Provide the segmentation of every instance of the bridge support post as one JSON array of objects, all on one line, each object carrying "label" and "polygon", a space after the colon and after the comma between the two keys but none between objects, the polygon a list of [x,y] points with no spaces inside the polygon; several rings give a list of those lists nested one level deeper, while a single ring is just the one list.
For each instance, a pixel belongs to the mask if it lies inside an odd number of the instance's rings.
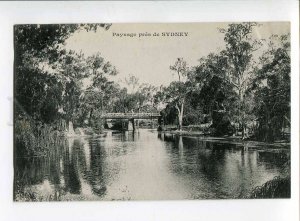
[{"label": "bridge support post", "polygon": [[135,122],[133,118],[132,120],[132,128],[134,132],[135,130]]},{"label": "bridge support post", "polygon": [[122,130],[124,131],[128,130],[128,124],[127,127],[126,129],[126,123],[123,119],[122,121]]},{"label": "bridge support post", "polygon": [[139,119],[136,119],[136,123],[135,126],[136,124],[135,128],[138,132],[139,128]]},{"label": "bridge support post", "polygon": [[132,119],[129,119],[128,122],[128,126],[127,130],[130,131],[135,131],[135,125],[133,117]]},{"label": "bridge support post", "polygon": [[164,124],[163,119],[164,118],[160,117],[158,119],[158,123],[159,127],[158,125],[158,131],[160,131],[164,130]]}]

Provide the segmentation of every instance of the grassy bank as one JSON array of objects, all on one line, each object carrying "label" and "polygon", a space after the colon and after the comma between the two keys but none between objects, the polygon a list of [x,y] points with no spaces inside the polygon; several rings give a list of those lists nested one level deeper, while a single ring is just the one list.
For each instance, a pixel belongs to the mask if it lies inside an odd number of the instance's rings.
[{"label": "grassy bank", "polygon": [[290,146],[290,141],[286,140],[280,140],[273,142],[266,142],[260,141],[253,139],[254,138],[250,139],[243,140],[241,136],[234,136],[236,135],[228,136],[213,136],[206,130],[199,130],[195,129],[198,128],[194,126],[192,130],[187,130],[187,127],[180,131],[176,129],[178,128],[172,127],[166,127],[165,130],[161,131],[161,133],[176,135],[181,136],[201,137],[201,139],[208,141],[214,142],[229,143],[239,145],[241,145],[247,148],[251,148],[258,147],[262,148],[264,147],[285,148],[289,148]]}]

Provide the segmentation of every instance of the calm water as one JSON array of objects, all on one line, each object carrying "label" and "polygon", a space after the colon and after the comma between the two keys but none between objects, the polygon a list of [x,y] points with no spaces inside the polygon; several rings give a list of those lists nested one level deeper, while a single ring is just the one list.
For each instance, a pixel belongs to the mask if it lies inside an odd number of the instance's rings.
[{"label": "calm water", "polygon": [[69,139],[56,146],[47,157],[21,158],[16,159],[15,172],[15,190],[16,200],[25,200],[24,195],[35,200],[137,200],[203,199],[241,198],[255,187],[262,184],[276,176],[285,176],[284,165],[289,157],[289,150],[263,150],[242,148],[235,144],[207,141],[194,137],[181,137],[168,134],[160,134],[156,131],[140,130],[139,132],[113,133],[109,132],[106,137],[98,138],[89,138]]}]

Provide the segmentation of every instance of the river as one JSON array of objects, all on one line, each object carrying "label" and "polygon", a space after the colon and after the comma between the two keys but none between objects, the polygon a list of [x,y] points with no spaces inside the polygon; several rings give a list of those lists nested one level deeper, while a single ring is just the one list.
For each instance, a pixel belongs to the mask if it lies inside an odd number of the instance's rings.
[{"label": "river", "polygon": [[168,134],[163,134],[153,130],[140,129],[138,133],[128,132],[122,133],[110,132],[104,137],[92,137],[70,138],[55,146],[46,157],[27,157],[15,159],[15,200],[20,201],[30,200],[35,201],[55,201],[110,200],[173,200],[196,199],[225,199],[240,198],[244,196],[257,186],[261,185],[277,176],[285,176],[285,163],[290,157],[288,148],[253,147],[247,148],[235,143],[218,140],[209,140],[198,137],[185,137]]}]

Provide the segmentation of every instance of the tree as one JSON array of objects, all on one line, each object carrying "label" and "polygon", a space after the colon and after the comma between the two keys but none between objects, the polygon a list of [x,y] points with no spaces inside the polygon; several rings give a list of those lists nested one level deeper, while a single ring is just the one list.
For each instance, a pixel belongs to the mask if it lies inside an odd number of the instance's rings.
[{"label": "tree", "polygon": [[184,110],[184,106],[186,97],[188,90],[184,82],[180,80],[187,75],[188,69],[186,62],[182,59],[184,58],[178,58],[174,65],[169,67],[171,68],[170,69],[176,72],[178,76],[178,82],[172,82],[168,88],[166,88],[165,93],[166,91],[166,95],[165,97],[168,103],[173,103],[178,113],[178,128],[180,132],[182,129],[183,116]]},{"label": "tree", "polygon": [[113,82],[109,80],[109,76],[114,76],[118,73],[115,67],[108,62],[105,62],[104,58],[98,53],[94,55],[87,58],[87,67],[89,75],[89,79],[91,80],[91,85],[87,89],[83,95],[86,99],[85,100],[86,102],[83,106],[89,110],[89,124],[91,127],[93,116],[94,111],[100,112],[102,113],[98,113],[99,117],[105,110],[108,106],[109,98],[116,89],[116,87]]},{"label": "tree", "polygon": [[290,64],[290,35],[284,35],[282,36],[272,36],[268,45],[268,49],[260,58],[259,66],[255,69],[256,76],[253,82],[251,90],[254,94],[255,106],[254,110],[258,123],[256,134],[257,138],[264,141],[273,141],[277,138],[283,137],[286,128],[290,128],[290,73],[291,69]]},{"label": "tree", "polygon": [[138,90],[136,94],[138,102],[138,111],[149,112],[157,111],[157,110],[154,103],[154,96],[157,90],[157,88],[150,84],[144,83],[140,85]]},{"label": "tree", "polygon": [[136,76],[132,75],[130,75],[129,78],[125,78],[125,82],[129,90],[129,94],[130,92],[131,94],[135,93],[137,88],[138,88],[140,84],[139,85],[139,80]]},{"label": "tree", "polygon": [[177,81],[172,81],[168,87],[166,87],[162,88],[162,94],[163,96],[161,97],[162,101],[168,105],[170,109],[171,105],[172,106],[176,109],[178,121],[178,128],[181,132],[182,128],[183,116],[184,109],[184,106],[188,89],[185,84],[185,83]]},{"label": "tree", "polygon": [[78,54],[73,51],[69,51],[64,53],[60,56],[59,61],[55,69],[57,69],[56,76],[58,81],[62,82],[63,86],[63,90],[61,96],[63,98],[63,102],[60,106],[60,110],[64,113],[63,117],[66,121],[68,126],[70,120],[72,123],[75,119],[76,112],[78,111],[80,104],[80,97],[82,89],[82,80],[86,77],[87,73],[86,74],[87,68],[86,61],[84,55],[80,53]]},{"label": "tree", "polygon": [[253,53],[255,51],[261,46],[262,42],[263,41],[259,40],[253,39],[252,34],[254,28],[258,26],[258,23],[238,23],[230,24],[227,29],[220,29],[221,33],[224,33],[224,40],[226,44],[226,49],[222,53],[227,59],[228,65],[228,69],[226,72],[226,80],[234,87],[236,92],[238,95],[238,121],[239,125],[242,130],[242,138],[246,137],[245,136],[246,122],[246,115],[245,100],[246,92],[250,86],[253,78],[253,71],[252,67],[254,66]]},{"label": "tree", "polygon": [[193,68],[188,74],[188,81],[192,84],[191,88],[193,88],[188,96],[192,107],[191,112],[195,112],[193,115],[198,117],[198,123],[211,123],[211,126],[213,134],[218,135],[230,134],[232,132],[231,121],[236,112],[233,104],[236,98],[232,85],[225,80],[226,75],[225,74],[228,68],[227,58],[220,54],[214,54],[212,53],[207,56],[200,59],[198,65]]},{"label": "tree", "polygon": [[181,77],[182,79],[185,75],[186,76],[188,70],[186,61],[183,60],[183,58],[177,58],[177,59],[174,65],[170,66],[170,68],[171,70],[176,72],[178,76],[179,81],[181,81]]},{"label": "tree", "polygon": [[153,111],[154,107],[154,95],[156,91],[156,88],[150,84],[144,83],[139,83],[139,79],[135,76],[132,75],[131,74],[129,78],[125,78],[126,88],[126,93],[127,97],[126,100],[127,100],[126,104],[127,108],[125,109],[137,112],[140,112],[142,108],[145,112],[149,112]]},{"label": "tree", "polygon": [[[59,111],[61,105],[63,105],[65,100],[60,96],[65,92],[66,86],[70,90],[74,85],[69,75],[71,75],[78,71],[70,65],[74,65],[71,60],[78,55],[69,54],[63,49],[63,45],[66,39],[75,31],[84,30],[88,31],[97,29],[98,27],[109,28],[110,24],[71,24],[69,25],[61,24],[53,25],[16,25],[14,28],[15,66],[14,64],[15,86],[15,92],[16,116],[26,116],[33,119],[42,121],[46,123],[50,123],[60,116]],[[72,74],[69,70],[72,69]],[[69,61],[72,63],[68,64]]]}]

